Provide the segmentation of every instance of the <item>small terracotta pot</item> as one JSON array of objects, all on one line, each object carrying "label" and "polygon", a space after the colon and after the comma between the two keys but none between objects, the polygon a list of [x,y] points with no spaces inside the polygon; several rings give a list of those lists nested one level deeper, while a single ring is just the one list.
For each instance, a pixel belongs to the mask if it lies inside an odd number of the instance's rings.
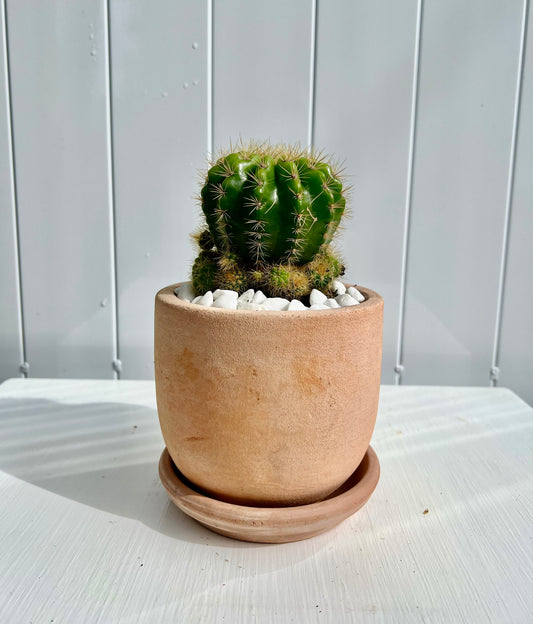
[{"label": "small terracotta pot", "polygon": [[254,506],[299,505],[322,500],[342,485],[356,469],[368,448],[376,420],[379,395],[382,349],[383,298],[371,290],[357,287],[368,299],[356,306],[327,310],[281,312],[232,310],[202,307],[182,301],[174,294],[175,284],[157,292],[155,304],[155,372],[158,413],[162,432],[169,453],[181,473],[204,492],[221,500]]}]

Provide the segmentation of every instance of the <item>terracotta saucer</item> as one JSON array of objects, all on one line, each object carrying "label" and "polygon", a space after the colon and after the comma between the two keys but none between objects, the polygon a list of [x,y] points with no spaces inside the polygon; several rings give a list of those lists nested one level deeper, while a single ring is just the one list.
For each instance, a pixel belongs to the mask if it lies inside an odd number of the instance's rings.
[{"label": "terracotta saucer", "polygon": [[363,507],[375,489],[379,479],[380,467],[378,457],[370,445],[360,465],[344,485],[323,501],[305,505],[289,507],[256,507],[233,504],[221,501],[196,491],[193,486],[176,468],[166,448],[162,453],[159,464],[159,476],[172,501],[185,513],[213,531],[228,537],[246,541],[266,543],[283,543],[304,540],[329,530]]}]

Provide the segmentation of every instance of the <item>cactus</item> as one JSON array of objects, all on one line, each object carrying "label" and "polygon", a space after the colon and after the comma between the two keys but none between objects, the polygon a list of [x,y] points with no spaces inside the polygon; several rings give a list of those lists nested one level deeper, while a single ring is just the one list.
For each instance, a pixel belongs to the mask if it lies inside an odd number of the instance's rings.
[{"label": "cactus", "polygon": [[196,241],[201,250],[209,251],[213,249],[214,245],[214,241],[212,236],[209,230],[201,230],[197,235],[193,237]]},{"label": "cactus", "polygon": [[274,296],[281,297],[285,297],[290,293],[291,298],[300,298],[310,293],[310,281],[309,276],[303,268],[284,264],[272,265],[265,274],[261,284],[263,288]]},{"label": "cactus", "polygon": [[193,288],[199,293],[214,288],[229,288],[241,292],[251,287],[261,287],[267,295],[302,298],[314,288],[331,289],[332,280],[343,273],[342,262],[330,251],[330,245],[345,209],[346,201],[341,180],[330,163],[315,153],[285,146],[253,145],[220,157],[209,169],[201,193],[201,204],[208,228],[196,235],[196,239],[201,250],[193,268]]},{"label": "cactus", "polygon": [[307,270],[309,274],[312,288],[325,291],[329,289],[333,280],[337,277],[344,274],[344,267],[340,259],[328,250],[324,250],[315,257],[307,266]]},{"label": "cactus", "polygon": [[215,282],[215,277],[218,270],[218,265],[215,258],[211,253],[201,250],[193,265],[192,272],[192,279],[193,289],[196,295],[203,294],[209,290],[213,290]]},{"label": "cactus", "polygon": [[193,286],[196,296],[217,288],[236,290],[241,293],[250,288],[261,289],[267,296],[303,299],[314,287],[333,297],[334,290],[332,284],[335,279],[344,274],[344,265],[331,251],[319,253],[313,261],[300,266],[287,263],[265,264],[248,268],[237,262],[233,257],[213,251],[201,250],[194,263],[192,273]]}]

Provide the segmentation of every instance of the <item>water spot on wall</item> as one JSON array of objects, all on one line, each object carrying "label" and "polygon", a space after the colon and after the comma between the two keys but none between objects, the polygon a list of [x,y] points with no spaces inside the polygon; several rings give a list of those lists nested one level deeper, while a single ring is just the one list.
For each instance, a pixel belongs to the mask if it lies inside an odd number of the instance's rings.
[{"label": "water spot on wall", "polygon": [[184,82],[183,84],[183,88],[186,89],[189,87],[189,83],[188,82]]},{"label": "water spot on wall", "polygon": [[197,42],[193,42],[192,44],[192,48],[196,50],[199,48],[199,44]]}]

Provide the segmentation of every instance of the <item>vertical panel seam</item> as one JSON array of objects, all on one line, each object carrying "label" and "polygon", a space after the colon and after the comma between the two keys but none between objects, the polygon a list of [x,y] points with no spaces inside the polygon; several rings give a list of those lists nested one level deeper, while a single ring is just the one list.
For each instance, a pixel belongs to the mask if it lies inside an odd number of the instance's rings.
[{"label": "vertical panel seam", "polygon": [[21,258],[20,249],[20,226],[19,219],[16,165],[12,107],[12,91],[11,68],[9,52],[9,41],[7,7],[7,0],[2,0],[1,6],[2,14],[2,26],[4,38],[4,64],[6,99],[8,134],[7,132],[9,162],[11,185],[11,202],[14,246],[15,250],[15,266],[17,290],[17,314],[19,345],[19,370],[22,377],[28,377],[28,371],[24,312],[22,282]]},{"label": "vertical panel seam", "polygon": [[110,259],[111,265],[110,269],[112,309],[112,363],[113,375],[114,379],[120,379],[121,364],[119,358],[119,328],[117,274],[117,253],[115,196],[114,150],[113,116],[112,97],[111,36],[110,9],[109,0],[104,0],[105,14],[104,18],[106,57],[105,62],[106,116],[106,146],[107,156],[108,188],[109,231]]},{"label": "vertical panel seam", "polygon": [[308,138],[307,142],[310,150],[314,147],[315,125],[316,86],[316,66],[317,46],[318,0],[311,0],[311,37],[310,60],[309,110],[308,129]]},{"label": "vertical panel seam", "polygon": [[207,64],[206,71],[207,75],[206,79],[207,87],[207,142],[207,156],[210,161],[213,156],[214,116],[214,26],[213,22],[214,18],[214,11],[213,0],[207,0]]},{"label": "vertical panel seam", "polygon": [[396,363],[394,368],[396,385],[401,384],[404,367],[403,362],[403,350],[405,315],[405,305],[407,281],[407,271],[410,237],[410,229],[415,152],[416,146],[416,135],[418,108],[420,65],[420,55],[423,7],[423,0],[418,0],[415,42],[413,74],[411,105],[409,146],[406,193],[401,273],[397,344]]},{"label": "vertical panel seam", "polygon": [[499,363],[502,321],[504,301],[511,219],[515,174],[515,166],[517,146],[518,130],[520,118],[521,100],[527,32],[527,26],[529,7],[529,0],[524,0],[522,13],[521,34],[517,71],[512,133],[510,150],[504,221],[500,265],[494,338],[491,367],[489,374],[489,382],[492,387],[497,385],[499,374]]}]

